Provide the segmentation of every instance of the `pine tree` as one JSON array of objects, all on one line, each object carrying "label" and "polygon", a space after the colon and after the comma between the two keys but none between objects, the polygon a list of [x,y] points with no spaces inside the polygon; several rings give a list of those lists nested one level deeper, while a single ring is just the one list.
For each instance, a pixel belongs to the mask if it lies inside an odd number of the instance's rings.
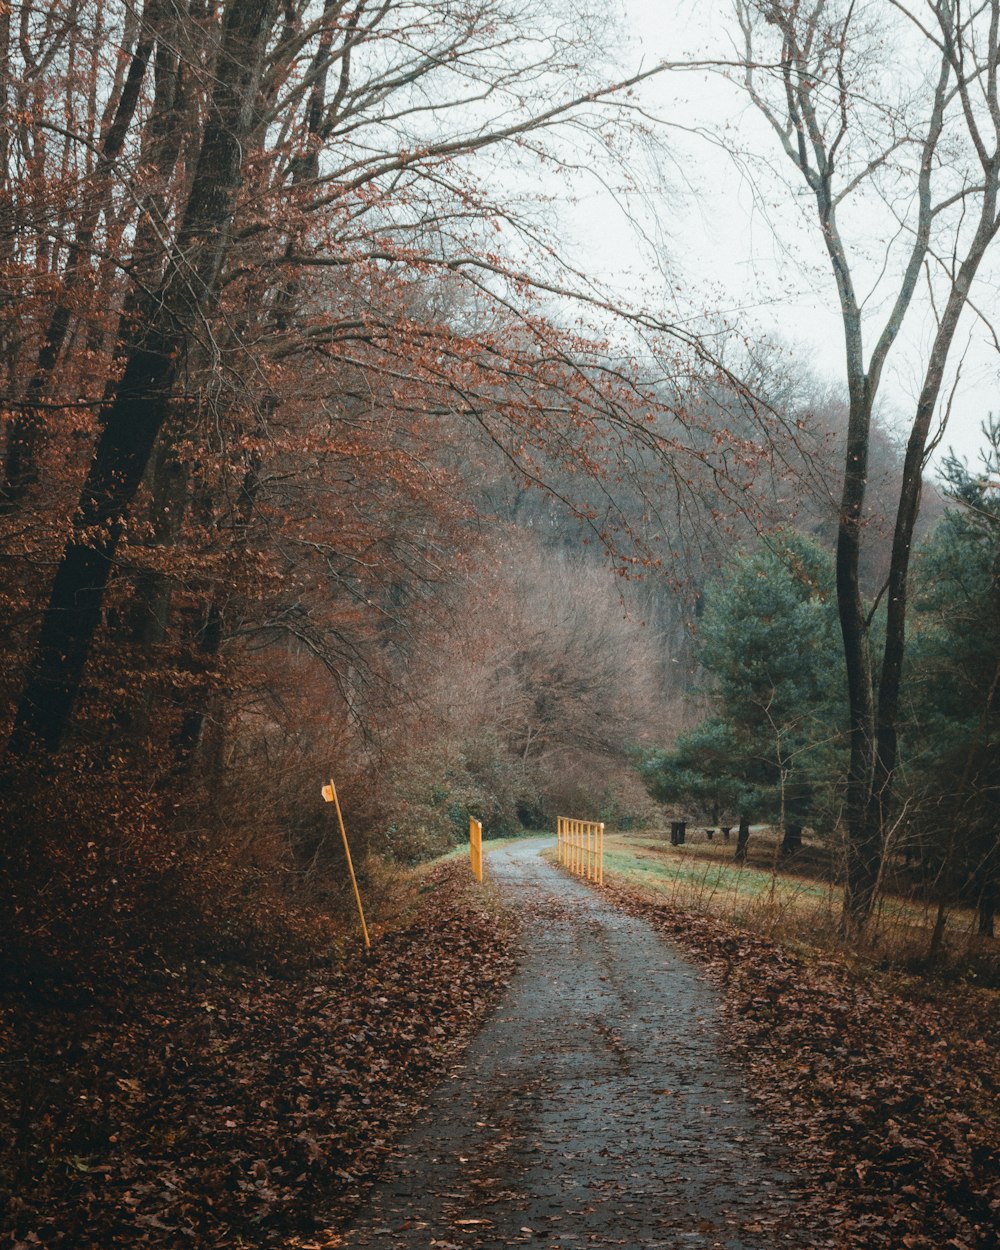
[{"label": "pine tree", "polygon": [[649,792],[662,801],[691,800],[717,819],[726,812],[742,816],[752,807],[755,815],[791,824],[822,820],[825,797],[842,772],[840,753],[845,722],[843,699],[843,657],[838,631],[832,564],[829,554],[807,538],[788,531],[738,561],[707,591],[699,631],[699,660],[714,682],[717,713],[678,740],[673,751],[648,756],[642,769]]},{"label": "pine tree", "polygon": [[944,464],[944,478],[954,504],[919,551],[914,601],[915,623],[911,660],[911,712],[907,736],[906,787],[925,855],[942,876],[942,906],[955,888],[975,898],[979,911],[979,933],[992,937],[1000,876],[1000,836],[995,819],[1000,795],[1000,727],[997,722],[997,694],[1000,683],[1000,422],[991,418],[984,428],[987,442],[980,473],[973,473],[952,454]]}]

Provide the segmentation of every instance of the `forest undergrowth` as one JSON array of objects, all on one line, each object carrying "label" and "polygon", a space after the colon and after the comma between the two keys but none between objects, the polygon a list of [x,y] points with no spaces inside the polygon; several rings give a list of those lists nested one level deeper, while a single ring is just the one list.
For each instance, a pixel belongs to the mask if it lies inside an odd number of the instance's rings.
[{"label": "forest undergrowth", "polygon": [[[15,1250],[47,1245],[86,1250],[115,1246],[281,1247],[290,1250],[333,1248],[404,1129],[508,983],[516,961],[517,923],[492,891],[481,892],[461,857],[416,872],[395,900],[396,918],[380,928],[370,954],[353,938],[333,958],[262,962],[178,960],[152,968],[131,965],[117,984],[47,986],[44,995],[9,992],[0,1022],[0,1243]],[[719,1061],[737,1065],[813,1196],[808,1216],[815,1244],[849,1250],[997,1250],[1000,1221],[1000,1082],[996,1068],[1000,1023],[995,991],[892,971],[690,909],[612,879],[605,896],[686,948],[724,993],[732,1050]]]},{"label": "forest undergrowth", "polygon": [[1000,1081],[996,1063],[1000,1040],[1000,1005],[996,991],[880,969],[872,963],[768,936],[718,916],[702,914],[657,898],[655,892],[607,879],[603,890],[618,907],[643,918],[690,953],[723,991],[734,1060],[746,1071],[748,1087],[806,1177],[815,1198],[816,1243],[847,1250],[995,1250],[1000,1243]]},{"label": "forest undergrowth", "polygon": [[470,880],[466,864],[451,862],[421,873],[396,921],[379,933],[369,953],[353,941],[339,959],[252,968],[197,960],[151,971],[133,967],[121,981],[82,993],[78,985],[49,990],[44,998],[8,997],[0,1027],[0,1243],[18,1250],[45,1245],[84,1250],[121,1246],[229,1248],[278,1245],[287,1248],[337,1244],[336,1232],[360,1202],[397,1136],[504,987],[514,965],[515,926],[511,915]]}]

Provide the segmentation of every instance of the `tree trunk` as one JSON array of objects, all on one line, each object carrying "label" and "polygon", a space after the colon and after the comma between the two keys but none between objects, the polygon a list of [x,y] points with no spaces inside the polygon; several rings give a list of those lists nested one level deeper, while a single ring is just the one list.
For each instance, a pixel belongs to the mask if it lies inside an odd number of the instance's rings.
[{"label": "tree trunk", "polygon": [[874,755],[867,824],[880,832],[887,827],[898,751],[897,730],[906,638],[907,592],[913,536],[920,506],[925,458],[932,419],[938,403],[951,346],[975,276],[996,230],[995,211],[996,185],[986,191],[979,227],[965,260],[960,267],[939,322],[907,444],[894,531],[886,599],[886,631],[879,682]]},{"label": "tree trunk", "polygon": [[948,904],[946,892],[943,888],[939,900],[934,926],[927,953],[927,962],[932,965],[937,962],[942,952],[948,912]]},{"label": "tree trunk", "polygon": [[[210,707],[210,694],[206,689],[197,693],[191,705],[186,709],[173,743],[175,755],[177,773],[186,773],[190,771],[194,762]],[[198,650],[206,663],[210,663],[218,654],[222,643],[224,622],[222,612],[216,604],[212,603],[208,607],[195,639]]]},{"label": "tree trunk", "polygon": [[144,304],[145,315],[124,347],[125,373],[105,413],[103,426],[74,520],[74,530],[58,569],[8,747],[11,758],[24,758],[39,744],[52,753],[60,749],[98,625],[116,549],[155,442],[165,421],[188,335],[215,299],[244,162],[244,142],[251,128],[263,56],[278,0],[232,0],[225,14],[212,100],[189,198],[163,284]]},{"label": "tree trunk", "polygon": [[735,853],[735,860],[742,863],[746,860],[748,843],[750,834],[749,822],[747,817],[741,817],[739,822],[737,842]]},{"label": "tree trunk", "polygon": [[[89,277],[91,252],[102,205],[107,195],[94,190],[89,197],[68,254],[67,269],[56,305],[51,314],[33,372],[25,392],[25,405],[8,426],[3,482],[0,486],[0,515],[15,512],[38,477],[40,453],[44,442],[46,419],[38,404],[58,361],[72,320],[72,302],[74,293]],[[103,138],[100,155],[102,180],[106,177],[108,167],[120,155],[129,126],[136,110],[153,43],[152,22],[140,32],[117,107]]]},{"label": "tree trunk", "polygon": [[785,826],[781,849],[782,855],[790,855],[802,849],[802,824],[790,823]]},{"label": "tree trunk", "polygon": [[1000,896],[1000,840],[996,840],[988,850],[979,867],[978,875],[979,891],[977,913],[977,931],[979,936],[989,938],[995,937],[994,924],[998,900]]},{"label": "tree trunk", "polygon": [[[847,876],[844,899],[844,926],[862,928],[870,914],[881,853],[881,825],[871,822],[870,794],[873,771],[875,727],[873,694],[867,632],[859,581],[860,525],[866,489],[871,407],[868,384],[862,376],[853,376],[845,469],[836,555],[837,602],[844,648],[848,687],[850,742],[846,811],[848,834]],[[847,354],[860,360],[860,324],[855,328],[858,341]]]},{"label": "tree trunk", "polygon": [[979,898],[977,931],[979,936],[992,939],[995,935],[994,924],[997,902],[998,891],[996,877],[992,877],[983,883]]}]

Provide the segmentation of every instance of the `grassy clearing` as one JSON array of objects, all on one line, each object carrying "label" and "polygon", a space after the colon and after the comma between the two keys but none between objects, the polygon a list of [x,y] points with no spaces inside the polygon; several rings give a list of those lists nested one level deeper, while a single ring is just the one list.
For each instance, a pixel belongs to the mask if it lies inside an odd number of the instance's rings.
[{"label": "grassy clearing", "polygon": [[692,847],[676,847],[618,835],[607,839],[605,866],[625,877],[660,885],[678,893],[693,891],[697,896],[731,895],[734,901],[757,899],[764,895],[789,899],[825,900],[829,898],[829,887],[793,876],[733,861],[731,851],[727,863],[716,854],[706,854]]},{"label": "grassy clearing", "polygon": [[[684,845],[674,848],[660,830],[608,835],[605,844],[605,879],[623,886],[641,888],[654,899],[680,909],[722,917],[762,933],[805,945],[840,946],[838,927],[842,902],[838,865],[829,845],[809,840],[791,861],[780,858],[780,832],[766,828],[753,828],[746,863],[735,862],[735,831],[727,842],[718,831],[710,841],[704,830],[695,828]],[[912,970],[923,968],[935,919],[935,904],[886,888],[865,937],[862,958]],[[978,984],[1000,985],[1000,955],[994,942],[976,937],[974,911],[956,908],[949,913],[946,951],[938,970]]]}]

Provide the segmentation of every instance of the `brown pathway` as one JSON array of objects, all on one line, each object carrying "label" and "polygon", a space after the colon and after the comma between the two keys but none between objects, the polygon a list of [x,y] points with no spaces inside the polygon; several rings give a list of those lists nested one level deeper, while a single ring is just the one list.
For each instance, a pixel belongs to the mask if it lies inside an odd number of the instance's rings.
[{"label": "brown pathway", "polygon": [[491,875],[524,910],[526,955],[505,999],[466,1053],[462,1068],[439,1088],[345,1245],[358,1250],[493,1250],[514,1245],[578,1250],[757,1249],[809,1245],[808,1233],[797,1228],[795,1200],[775,1143],[749,1104],[719,1028],[717,994],[687,961],[640,920],[626,916],[539,858],[538,851],[552,839],[515,843],[488,856]]}]

